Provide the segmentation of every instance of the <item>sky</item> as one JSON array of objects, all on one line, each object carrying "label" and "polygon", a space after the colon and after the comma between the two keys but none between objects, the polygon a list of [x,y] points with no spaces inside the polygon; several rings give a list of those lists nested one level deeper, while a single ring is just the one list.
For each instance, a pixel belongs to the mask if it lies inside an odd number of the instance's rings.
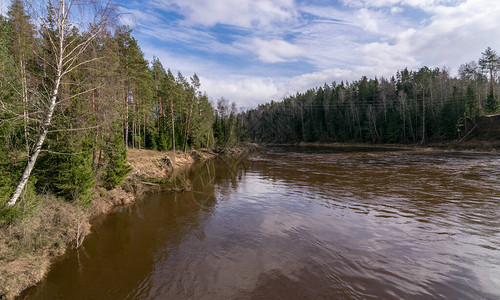
[{"label": "sky", "polygon": [[[205,91],[214,102],[222,96],[242,108],[250,108],[272,100],[279,100],[288,95],[334,82],[359,80],[362,76],[388,78],[405,67],[416,70],[423,66],[447,68],[453,76],[461,64],[478,59],[487,46],[500,52],[500,0],[258,0],[123,0],[114,2],[120,6],[122,24],[130,26],[147,59],[151,61],[154,56],[158,57],[165,67],[188,77],[195,73],[200,77],[201,91]],[[8,0],[0,0],[0,11],[5,9]]]}]

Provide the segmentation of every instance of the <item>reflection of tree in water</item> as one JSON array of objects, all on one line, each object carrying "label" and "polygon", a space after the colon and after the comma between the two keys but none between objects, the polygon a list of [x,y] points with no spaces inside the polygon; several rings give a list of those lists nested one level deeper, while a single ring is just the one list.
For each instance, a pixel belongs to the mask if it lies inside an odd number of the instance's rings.
[{"label": "reflection of tree in water", "polygon": [[215,165],[216,167],[216,179],[215,183],[219,186],[221,191],[228,195],[231,191],[236,191],[238,184],[242,179],[251,166],[251,162],[248,160],[249,154],[243,154],[238,156],[224,157],[217,160]]},{"label": "reflection of tree in water", "polygon": [[225,195],[229,194],[237,189],[239,183],[252,165],[248,158],[250,154],[245,153],[237,156],[226,156],[205,162],[201,162],[184,171],[173,175],[165,187],[165,189],[173,192],[175,201],[182,195],[182,198],[187,197],[202,208],[208,208],[216,204],[215,192],[217,186],[217,191]]}]

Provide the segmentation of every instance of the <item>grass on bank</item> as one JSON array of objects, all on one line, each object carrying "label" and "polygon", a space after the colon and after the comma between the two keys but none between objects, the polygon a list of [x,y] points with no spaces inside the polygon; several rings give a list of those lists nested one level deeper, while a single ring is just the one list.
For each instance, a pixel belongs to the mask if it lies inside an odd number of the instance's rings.
[{"label": "grass on bank", "polygon": [[14,297],[26,288],[39,282],[46,273],[51,259],[64,253],[68,246],[74,245],[76,240],[80,240],[88,226],[83,209],[75,205],[51,195],[38,195],[29,202],[21,202],[17,208],[20,215],[12,224],[1,226],[0,231],[0,298],[8,299]]}]

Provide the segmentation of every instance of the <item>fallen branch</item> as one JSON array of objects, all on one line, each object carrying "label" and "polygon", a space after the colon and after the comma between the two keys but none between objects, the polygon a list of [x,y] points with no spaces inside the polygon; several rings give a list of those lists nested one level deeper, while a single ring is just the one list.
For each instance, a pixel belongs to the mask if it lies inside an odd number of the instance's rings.
[{"label": "fallen branch", "polygon": [[474,130],[477,126],[477,123],[465,136],[461,138],[458,142],[459,143],[466,139],[468,137],[470,133],[474,131]]}]

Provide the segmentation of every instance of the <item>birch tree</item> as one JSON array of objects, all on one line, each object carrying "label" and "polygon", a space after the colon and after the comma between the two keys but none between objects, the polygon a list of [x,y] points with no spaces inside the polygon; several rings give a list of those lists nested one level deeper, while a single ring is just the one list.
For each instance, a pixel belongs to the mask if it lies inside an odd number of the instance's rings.
[{"label": "birch tree", "polygon": [[[99,34],[103,30],[111,23],[116,15],[113,6],[108,2],[88,0],[46,0],[44,1],[24,1],[25,6],[28,10],[40,32],[47,39],[47,45],[50,55],[41,57],[42,63],[51,75],[44,79],[43,86],[47,89],[47,93],[38,93],[42,119],[35,143],[31,148],[32,152],[29,157],[23,173],[9,202],[9,206],[15,205],[27,183],[46,139],[47,135],[50,131],[56,108],[63,101],[69,101],[74,97],[89,93],[92,89],[81,92],[76,95],[70,95],[64,98],[60,96],[59,92],[64,79],[68,74],[99,58],[82,59],[84,53]],[[71,30],[75,27],[84,32],[82,39],[71,36]]]}]

